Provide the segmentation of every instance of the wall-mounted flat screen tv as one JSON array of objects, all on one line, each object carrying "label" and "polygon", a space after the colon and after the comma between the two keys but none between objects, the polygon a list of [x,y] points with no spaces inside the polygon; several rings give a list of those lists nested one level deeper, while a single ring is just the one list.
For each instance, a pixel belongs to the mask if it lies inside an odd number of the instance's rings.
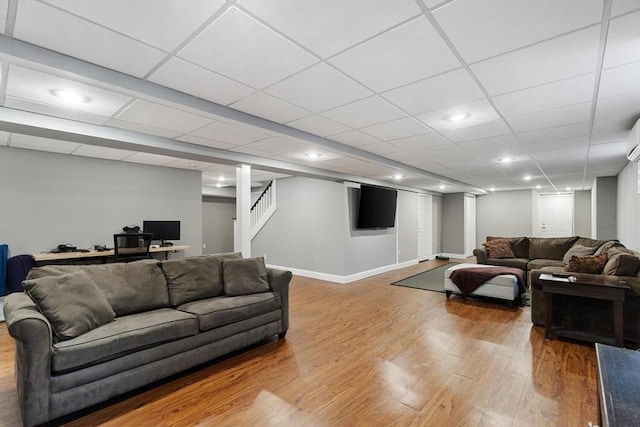
[{"label": "wall-mounted flat screen tv", "polygon": [[180,221],[157,221],[145,220],[143,223],[143,233],[153,233],[153,240],[159,240],[163,242],[170,240],[180,240]]},{"label": "wall-mounted flat screen tv", "polygon": [[395,221],[397,197],[397,191],[390,189],[365,185],[361,185],[357,223],[356,227],[360,229],[383,228],[394,227]]}]

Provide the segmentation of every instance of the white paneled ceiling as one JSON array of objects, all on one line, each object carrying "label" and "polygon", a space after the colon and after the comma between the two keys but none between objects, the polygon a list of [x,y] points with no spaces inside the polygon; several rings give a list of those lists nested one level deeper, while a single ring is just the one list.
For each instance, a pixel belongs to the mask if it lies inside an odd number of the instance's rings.
[{"label": "white paneled ceiling", "polygon": [[[535,188],[549,190],[588,189],[596,176],[616,175],[626,164],[627,134],[640,115],[640,0],[310,0],[212,0],[208,1],[0,0],[0,145],[201,171],[204,189],[234,185],[236,163],[253,164],[255,183],[289,174],[378,183],[444,193]],[[84,102],[73,104],[53,94],[57,90],[74,90],[84,95]],[[65,140],[65,134],[79,134],[73,141]]]}]

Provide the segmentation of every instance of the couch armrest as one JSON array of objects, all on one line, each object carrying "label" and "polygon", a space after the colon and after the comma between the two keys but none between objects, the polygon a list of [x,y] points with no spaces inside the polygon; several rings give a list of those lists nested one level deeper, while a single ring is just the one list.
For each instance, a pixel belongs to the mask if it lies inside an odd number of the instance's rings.
[{"label": "couch armrest", "polygon": [[282,314],[282,325],[283,329],[281,335],[285,333],[288,329],[289,323],[289,285],[292,278],[292,273],[288,271],[271,268],[267,268],[268,275],[268,279],[271,291],[279,293],[281,298]]},{"label": "couch armrest", "polygon": [[39,311],[29,296],[24,293],[12,293],[5,298],[4,313],[9,334],[16,340],[15,355],[15,366],[16,384],[24,425],[39,425],[49,420],[49,398],[52,346],[52,330],[48,321]]},{"label": "couch armrest", "polygon": [[473,250],[474,257],[475,256],[477,260],[478,265],[479,264],[486,264],[486,259],[487,261],[488,255],[486,249],[487,248],[477,248]]}]

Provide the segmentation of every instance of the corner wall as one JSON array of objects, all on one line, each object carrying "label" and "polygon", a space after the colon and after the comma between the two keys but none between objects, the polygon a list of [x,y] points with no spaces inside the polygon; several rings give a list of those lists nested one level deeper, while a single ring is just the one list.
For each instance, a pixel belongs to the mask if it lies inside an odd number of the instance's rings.
[{"label": "corner wall", "polygon": [[227,252],[232,252],[234,249],[234,219],[236,215],[236,209],[235,198],[203,196],[202,202],[203,249],[202,254],[211,254]]},{"label": "corner wall", "polygon": [[639,163],[635,162],[631,162],[618,174],[617,203],[617,238],[630,249],[640,251],[640,178]]}]

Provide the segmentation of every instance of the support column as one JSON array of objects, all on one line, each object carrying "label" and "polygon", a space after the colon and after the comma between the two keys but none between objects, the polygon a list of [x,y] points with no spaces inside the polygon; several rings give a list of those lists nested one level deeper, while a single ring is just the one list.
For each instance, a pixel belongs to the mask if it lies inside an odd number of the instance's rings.
[{"label": "support column", "polygon": [[234,242],[234,250],[237,252],[242,252],[243,257],[251,257],[251,226],[250,221],[251,199],[251,166],[242,164],[236,167],[236,222]]}]

